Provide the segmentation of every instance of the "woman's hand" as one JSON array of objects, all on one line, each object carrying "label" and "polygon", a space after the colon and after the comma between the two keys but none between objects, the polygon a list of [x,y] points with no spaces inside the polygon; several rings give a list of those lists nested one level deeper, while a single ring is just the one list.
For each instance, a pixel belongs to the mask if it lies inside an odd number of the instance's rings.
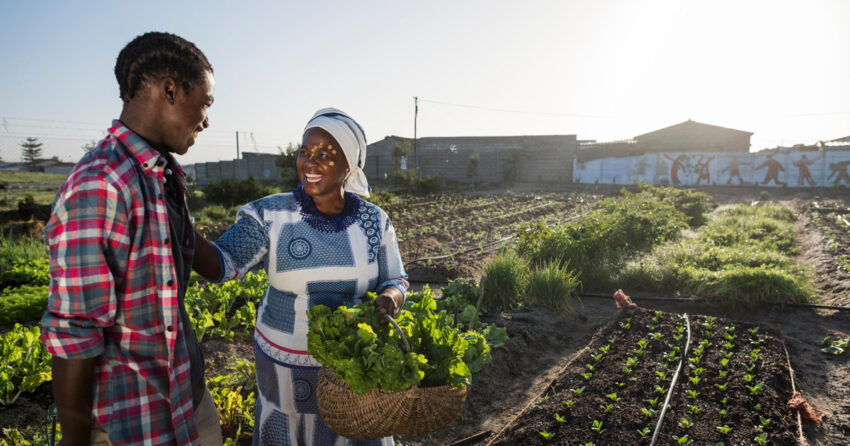
[{"label": "woman's hand", "polygon": [[394,287],[388,287],[381,291],[376,299],[375,304],[381,314],[388,314],[395,317],[400,313],[404,298],[400,290]]}]

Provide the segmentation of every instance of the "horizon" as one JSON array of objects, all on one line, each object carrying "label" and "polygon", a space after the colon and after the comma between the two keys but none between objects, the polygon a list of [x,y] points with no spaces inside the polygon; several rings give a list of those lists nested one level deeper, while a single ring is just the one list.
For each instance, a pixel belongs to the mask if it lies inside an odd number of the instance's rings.
[{"label": "horizon", "polygon": [[316,109],[332,105],[349,113],[364,127],[369,144],[389,136],[414,137],[414,96],[419,97],[418,137],[464,137],[573,134],[580,140],[617,141],[690,120],[753,133],[750,151],[830,140],[850,135],[850,59],[850,30],[841,19],[850,16],[850,4],[836,0],[805,2],[657,1],[541,2],[526,6],[504,1],[486,2],[403,4],[383,0],[354,5],[336,1],[320,5],[261,3],[237,6],[218,1],[204,10],[161,2],[141,12],[132,6],[92,2],[53,5],[48,9],[32,4],[6,4],[0,19],[1,57],[7,68],[0,72],[0,154],[4,161],[20,161],[20,142],[30,135],[45,143],[42,157],[77,162],[83,144],[101,138],[122,107],[112,69],[119,50],[133,37],[151,30],[171,31],[195,43],[210,59],[216,75],[216,103],[210,110],[210,125],[187,154],[178,158],[183,165],[236,158],[236,131],[240,134],[240,152],[272,153],[299,139],[304,124]]}]

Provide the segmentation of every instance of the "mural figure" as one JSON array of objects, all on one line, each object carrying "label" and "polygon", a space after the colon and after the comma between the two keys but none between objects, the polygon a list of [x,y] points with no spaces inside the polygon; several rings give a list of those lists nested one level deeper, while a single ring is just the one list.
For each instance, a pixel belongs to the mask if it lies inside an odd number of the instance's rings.
[{"label": "mural figure", "polygon": [[666,154],[663,155],[672,162],[671,172],[670,177],[672,181],[673,185],[680,185],[682,184],[678,176],[679,169],[681,169],[684,174],[687,170],[684,164],[688,159],[687,155],[681,154],[677,157],[675,159]]},{"label": "mural figure", "polygon": [[813,164],[820,159],[820,156],[808,161],[806,154],[803,154],[799,160],[791,162],[793,165],[798,168],[799,172],[798,179],[798,185],[803,185],[804,179],[810,186],[814,186],[816,184],[812,178],[810,171],[808,167]]},{"label": "mural figure", "polygon": [[647,177],[647,173],[648,169],[651,165],[649,161],[645,157],[641,157],[637,163],[632,167],[632,183],[636,183],[640,180],[645,182]]},{"label": "mural figure", "polygon": [[661,156],[656,156],[655,177],[654,184],[659,185],[668,185],[669,181],[666,173],[668,170],[668,165]]},{"label": "mural figure", "polygon": [[711,184],[709,165],[710,163],[715,157],[713,156],[703,160],[704,156],[701,154],[696,164],[698,172],[698,177],[696,181],[696,186],[700,185],[701,180],[705,178],[707,186]]},{"label": "mural figure", "polygon": [[831,172],[827,179],[828,182],[835,174],[837,177],[833,184],[833,185],[837,185],[841,183],[845,183],[850,184],[850,174],[848,174],[848,165],[850,165],[850,160],[836,163],[830,163],[829,166]]},{"label": "mural figure", "polygon": [[729,178],[726,184],[729,185],[732,183],[733,179],[737,177],[739,185],[743,185],[744,182],[740,172],[739,166],[742,164],[738,157],[733,157],[729,164],[720,172],[723,173],[729,172]]},{"label": "mural figure", "polygon": [[759,166],[754,169],[757,170],[767,167],[768,169],[767,173],[764,179],[761,184],[764,185],[768,184],[770,180],[774,180],[775,184],[783,186],[787,186],[787,184],[779,180],[778,176],[780,171],[785,171],[784,167],[779,162],[775,160],[769,155],[767,160]]}]

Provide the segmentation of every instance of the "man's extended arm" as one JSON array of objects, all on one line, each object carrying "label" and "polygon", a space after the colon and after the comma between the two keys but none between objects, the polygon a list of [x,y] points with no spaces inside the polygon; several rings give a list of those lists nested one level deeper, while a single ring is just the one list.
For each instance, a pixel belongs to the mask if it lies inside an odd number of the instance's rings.
[{"label": "man's extended arm", "polygon": [[62,437],[61,446],[87,445],[91,444],[93,374],[97,358],[77,359],[66,359],[54,356],[52,362],[53,393],[62,429]]},{"label": "man's extended arm", "polygon": [[218,250],[207,240],[203,236],[196,228],[195,231],[195,249],[193,261],[193,269],[210,282],[216,282],[220,280],[221,274],[221,263]]}]

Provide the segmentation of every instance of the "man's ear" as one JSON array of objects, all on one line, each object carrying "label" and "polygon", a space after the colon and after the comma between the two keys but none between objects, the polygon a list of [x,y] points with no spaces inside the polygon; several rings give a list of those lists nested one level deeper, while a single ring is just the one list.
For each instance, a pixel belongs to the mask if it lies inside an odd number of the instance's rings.
[{"label": "man's ear", "polygon": [[161,93],[167,102],[173,105],[175,101],[176,96],[178,87],[176,83],[173,78],[168,77],[164,77],[160,82],[160,87]]}]

